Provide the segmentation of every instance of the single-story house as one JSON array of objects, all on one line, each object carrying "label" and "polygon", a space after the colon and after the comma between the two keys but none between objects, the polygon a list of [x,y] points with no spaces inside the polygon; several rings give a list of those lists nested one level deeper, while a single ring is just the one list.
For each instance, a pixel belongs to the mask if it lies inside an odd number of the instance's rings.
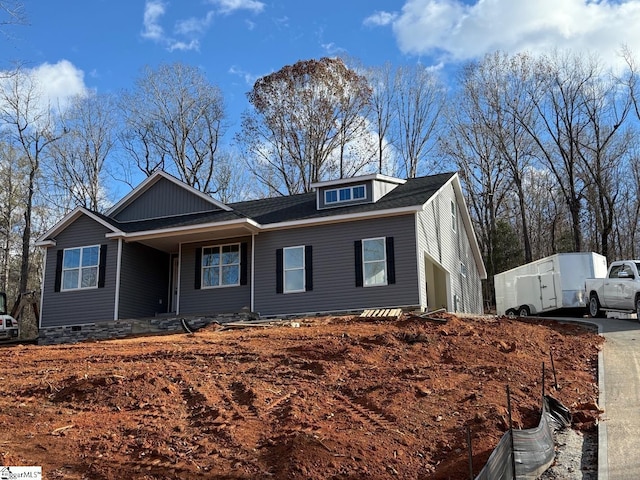
[{"label": "single-story house", "polygon": [[352,311],[373,308],[445,309],[458,312],[483,313],[481,282],[487,275],[456,172],[403,180],[378,174],[315,183],[310,193],[223,204],[164,172],[152,174],[104,214],[77,207],[37,240],[46,250],[42,283],[40,339],[105,337],[122,335],[127,319],[197,316],[249,311],[264,317]]}]

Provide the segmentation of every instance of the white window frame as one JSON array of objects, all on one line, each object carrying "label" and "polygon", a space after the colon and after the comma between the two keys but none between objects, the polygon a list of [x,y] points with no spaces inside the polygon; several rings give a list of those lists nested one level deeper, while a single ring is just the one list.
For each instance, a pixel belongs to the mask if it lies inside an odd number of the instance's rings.
[{"label": "white window frame", "polygon": [[[98,288],[100,272],[100,245],[90,245],[86,246],[76,247],[64,249],[62,264],[62,268],[60,288],[61,291],[67,291],[93,289]],[[95,265],[83,265],[83,259],[84,251],[88,249],[92,249],[96,247],[98,251],[97,262]],[[78,250],[80,251],[80,255],[78,263],[78,267],[65,268],[65,260],[67,252]],[[96,284],[87,286],[82,286],[82,270],[96,268],[95,283]],[[78,273],[76,286],[69,288],[65,287],[65,273],[66,273],[71,271],[77,271]]]},{"label": "white window frame", "polygon": [[[298,246],[284,247],[283,250],[283,266],[283,294],[306,292],[306,248],[303,244]],[[302,271],[302,288],[289,290],[287,288],[287,272],[292,272],[295,271]],[[302,266],[291,267],[287,267],[287,263],[286,260],[287,256],[286,254],[287,250],[295,250],[300,248],[302,251]]]},{"label": "white window frame", "polygon": [[[327,205],[339,203],[343,203],[360,200],[366,199],[367,193],[367,187],[365,183],[356,185],[325,190],[324,194],[325,204]],[[340,200],[340,191],[349,191],[349,199],[345,200]],[[336,192],[336,201],[329,201],[326,195],[330,192]],[[355,190],[362,188],[364,192],[362,197],[355,198],[354,194]]]},{"label": "white window frame", "polygon": [[[228,243],[230,244],[211,245],[200,247],[202,248],[201,263],[201,289],[211,289],[233,287],[240,285],[241,267],[242,258],[241,257],[241,247],[240,243]],[[230,267],[233,266],[237,266],[238,273],[237,276],[237,282],[232,284],[206,285],[205,282],[205,269],[213,269],[217,268],[219,281],[222,282],[223,277],[222,272],[223,267]],[[237,263],[222,263],[223,254],[222,249],[228,246],[237,246],[238,259]],[[217,249],[220,260],[220,264],[213,266],[204,266],[205,256],[205,249]]]},{"label": "white window frame", "polygon": [[452,228],[453,232],[457,232],[457,225],[458,221],[457,220],[457,206],[454,200],[451,200],[451,210],[452,224]]},{"label": "white window frame", "polygon": [[[371,287],[384,286],[388,285],[387,258],[387,246],[386,237],[376,237],[374,238],[362,239],[362,263],[363,287]],[[369,241],[378,241],[382,240],[384,254],[383,259],[371,260],[365,260],[365,252],[366,250],[365,243]],[[366,265],[374,263],[383,263],[384,269],[383,282],[379,283],[368,283],[367,279],[366,270]]]}]

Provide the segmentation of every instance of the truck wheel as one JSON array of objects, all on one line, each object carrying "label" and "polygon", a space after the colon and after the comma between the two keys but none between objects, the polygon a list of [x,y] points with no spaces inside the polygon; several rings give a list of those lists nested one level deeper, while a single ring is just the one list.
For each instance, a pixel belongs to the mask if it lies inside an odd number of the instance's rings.
[{"label": "truck wheel", "polygon": [[515,318],[516,316],[516,310],[514,309],[508,309],[505,313],[506,316],[510,318]]},{"label": "truck wheel", "polygon": [[[598,298],[596,294],[592,294],[590,297],[589,302],[589,314],[591,318],[598,318],[602,316],[601,307]],[[639,302],[636,302],[636,306],[637,304]]]},{"label": "truck wheel", "polygon": [[528,317],[530,314],[530,310],[528,306],[524,305],[518,309],[518,315],[521,317]]},{"label": "truck wheel", "polygon": [[635,300],[636,314],[639,321],[640,321],[640,295],[637,295]]}]

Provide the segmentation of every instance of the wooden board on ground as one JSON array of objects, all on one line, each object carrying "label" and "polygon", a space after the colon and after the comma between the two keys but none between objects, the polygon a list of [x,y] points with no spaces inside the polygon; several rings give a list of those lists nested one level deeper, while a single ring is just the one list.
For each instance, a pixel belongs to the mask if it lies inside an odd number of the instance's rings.
[{"label": "wooden board on ground", "polygon": [[366,309],[361,313],[360,318],[383,319],[391,319],[389,318],[398,319],[402,314],[402,309],[397,308],[395,309]]}]

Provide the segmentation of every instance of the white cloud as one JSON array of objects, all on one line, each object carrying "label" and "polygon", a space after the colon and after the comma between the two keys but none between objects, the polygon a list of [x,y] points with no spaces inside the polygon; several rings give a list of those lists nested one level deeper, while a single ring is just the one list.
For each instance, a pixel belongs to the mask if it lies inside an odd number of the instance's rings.
[{"label": "white cloud", "polygon": [[255,0],[209,0],[209,3],[217,8],[220,13],[229,14],[239,10],[248,10],[254,13],[261,13],[266,5],[262,2]]},{"label": "white cloud", "polygon": [[176,23],[175,32],[182,35],[201,34],[207,30],[211,23],[213,19],[214,15],[214,11],[209,11],[204,17],[200,18],[193,17],[185,20],[181,20]]},{"label": "white cloud", "polygon": [[85,96],[90,92],[84,82],[84,72],[65,59],[53,64],[45,63],[30,70],[30,72],[36,80],[41,96],[41,102],[46,102],[53,108],[66,108],[71,98],[78,95]]},{"label": "white cloud", "polygon": [[228,73],[242,78],[246,85],[253,87],[257,79],[264,75],[256,75],[246,71],[234,65],[229,68]]},{"label": "white cloud", "polygon": [[[489,52],[500,50],[510,53],[525,51],[540,53],[554,48],[581,51],[587,50],[597,53],[603,58],[615,62],[621,45],[625,44],[634,52],[640,52],[640,0],[542,0],[534,1],[494,0],[480,0],[470,5],[460,0],[407,0],[399,14],[391,22],[400,49],[405,53],[418,55],[429,54],[442,54],[450,60],[464,60],[479,57]],[[375,15],[369,18],[372,25]]]},{"label": "white cloud", "polygon": [[[30,78],[33,82],[24,82],[23,88],[34,88],[32,94],[36,94],[32,98],[37,101],[37,105],[33,106],[30,113],[34,115],[50,110],[54,112],[64,111],[74,96],[87,96],[90,92],[84,81],[84,72],[67,60],[62,60],[54,64],[44,63],[31,69],[25,70],[21,73]],[[5,72],[0,72],[0,88],[7,88],[11,83],[13,77]]]},{"label": "white cloud", "polygon": [[167,48],[171,52],[176,51],[188,51],[193,50],[198,51],[200,46],[199,40],[194,39],[188,42],[178,41],[171,41]]},{"label": "white cloud", "polygon": [[164,33],[162,26],[159,23],[160,18],[165,14],[165,5],[162,1],[156,0],[147,0],[145,4],[143,19],[143,26],[144,28],[141,34],[143,38],[159,41],[163,39]]},{"label": "white cloud", "polygon": [[385,26],[390,24],[397,18],[398,14],[389,12],[379,11],[381,12],[376,12],[363,20],[363,24],[369,26]]}]

